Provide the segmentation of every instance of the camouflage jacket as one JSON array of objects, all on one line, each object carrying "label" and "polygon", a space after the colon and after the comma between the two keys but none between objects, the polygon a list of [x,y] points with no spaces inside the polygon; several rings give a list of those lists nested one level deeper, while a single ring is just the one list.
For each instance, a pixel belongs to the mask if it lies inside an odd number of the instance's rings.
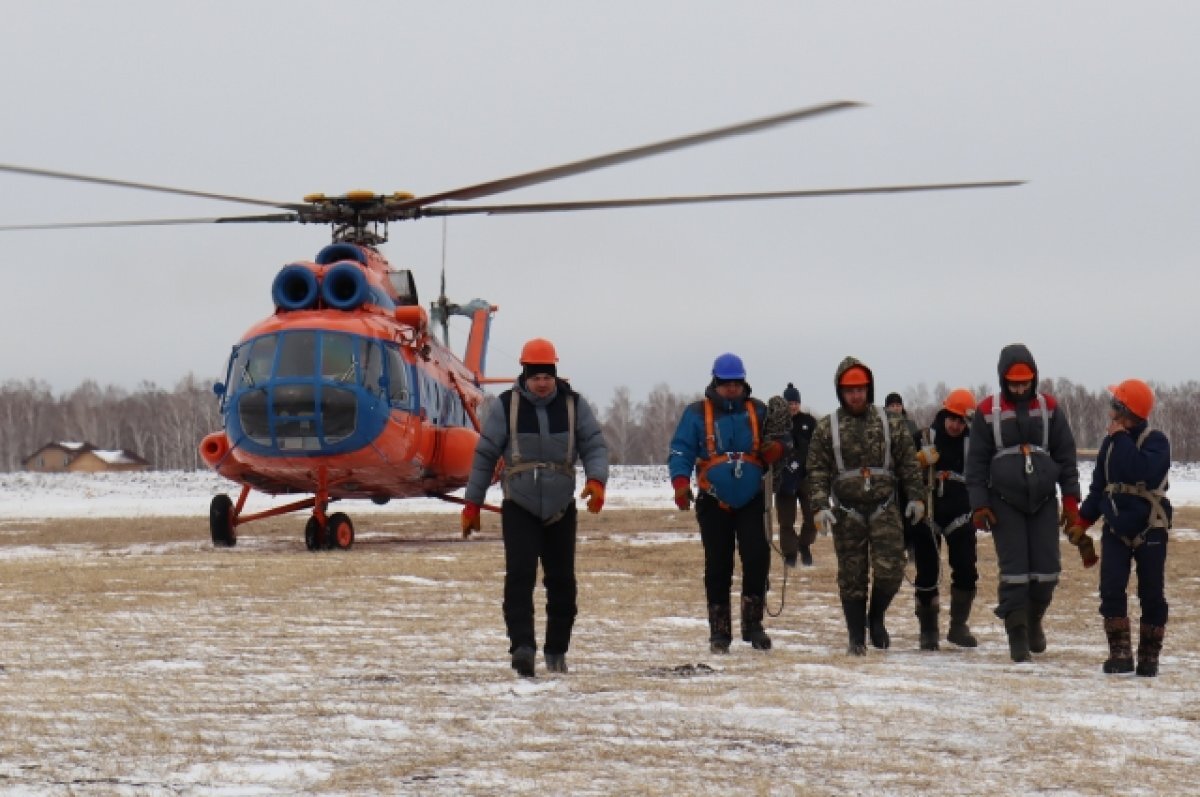
[{"label": "camouflage jacket", "polygon": [[[889,417],[881,407],[869,406],[864,414],[856,416],[842,408],[819,420],[809,448],[807,466],[810,493],[815,511],[828,507],[832,497],[838,502],[852,507],[877,505],[889,499],[898,486],[908,496],[923,497],[924,489],[917,461],[913,438],[901,417]],[[891,450],[889,476],[875,474],[864,476],[861,471],[865,468],[883,468],[885,463],[883,423],[888,423]],[[834,449],[832,425],[837,422],[844,471],[839,473]]]}]

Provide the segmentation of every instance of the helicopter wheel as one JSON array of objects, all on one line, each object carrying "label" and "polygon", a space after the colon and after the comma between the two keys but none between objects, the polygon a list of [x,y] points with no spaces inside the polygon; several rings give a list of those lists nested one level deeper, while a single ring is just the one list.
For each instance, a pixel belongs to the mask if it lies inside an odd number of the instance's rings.
[{"label": "helicopter wheel", "polygon": [[212,542],[215,547],[232,547],[236,545],[237,539],[236,531],[233,522],[233,501],[226,493],[214,496],[210,505],[210,529]]},{"label": "helicopter wheel", "polygon": [[348,550],[352,547],[354,540],[354,526],[349,516],[343,513],[336,513],[328,518],[327,533],[327,542],[330,548],[338,548],[342,550]]},{"label": "helicopter wheel", "polygon": [[313,516],[307,522],[305,528],[305,540],[306,548],[310,551],[320,550],[324,545],[325,535],[325,531],[317,517]]}]

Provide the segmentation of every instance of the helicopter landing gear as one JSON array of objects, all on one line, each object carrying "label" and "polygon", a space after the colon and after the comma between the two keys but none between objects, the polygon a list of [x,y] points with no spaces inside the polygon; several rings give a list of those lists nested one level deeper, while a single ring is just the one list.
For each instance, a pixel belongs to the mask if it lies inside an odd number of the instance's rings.
[{"label": "helicopter landing gear", "polygon": [[353,524],[348,515],[339,512],[329,517],[326,528],[326,536],[328,548],[337,548],[343,550],[348,550],[352,547],[355,537]]},{"label": "helicopter landing gear", "polygon": [[326,529],[319,519],[314,514],[307,522],[305,528],[305,540],[306,548],[310,551],[314,551],[322,549],[325,545]]},{"label": "helicopter landing gear", "polygon": [[233,522],[234,508],[233,501],[228,495],[220,494],[214,497],[210,505],[210,525],[211,537],[214,547],[232,547],[236,545],[237,539],[236,530]]}]

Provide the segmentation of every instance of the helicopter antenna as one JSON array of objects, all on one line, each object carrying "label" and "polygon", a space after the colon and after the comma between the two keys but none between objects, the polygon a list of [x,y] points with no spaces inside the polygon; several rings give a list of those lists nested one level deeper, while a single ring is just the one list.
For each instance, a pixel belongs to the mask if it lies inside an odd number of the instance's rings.
[{"label": "helicopter antenna", "polygon": [[448,334],[448,328],[449,324],[448,319],[449,315],[447,306],[446,287],[446,262],[447,240],[447,217],[443,217],[442,232],[442,241],[440,287],[440,295],[439,300],[442,306],[442,316],[443,342],[448,348],[450,344]]}]

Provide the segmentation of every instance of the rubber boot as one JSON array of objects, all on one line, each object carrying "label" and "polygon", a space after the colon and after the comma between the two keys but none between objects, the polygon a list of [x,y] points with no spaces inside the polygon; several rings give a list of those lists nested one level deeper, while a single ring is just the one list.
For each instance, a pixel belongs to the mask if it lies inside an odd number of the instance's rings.
[{"label": "rubber boot", "polygon": [[866,599],[861,598],[857,599],[843,599],[842,604],[848,632],[848,642],[847,651],[848,655],[862,656],[866,655],[866,623],[867,603]]},{"label": "rubber boot", "polygon": [[1040,654],[1046,650],[1047,642],[1043,627],[1043,619],[1048,608],[1049,603],[1036,603],[1031,601],[1028,616],[1028,636],[1030,652]]},{"label": "rubber boot", "polygon": [[727,654],[732,640],[731,621],[731,609],[728,603],[722,604],[708,604],[708,612],[710,631],[710,652],[716,654]]},{"label": "rubber boot", "polygon": [[1104,629],[1107,637],[1109,648],[1109,657],[1104,663],[1102,668],[1104,673],[1111,674],[1123,674],[1133,672],[1134,668],[1130,622],[1128,617],[1115,617],[1113,618],[1104,618]]},{"label": "rubber boot", "polygon": [[879,649],[887,649],[890,645],[890,637],[885,626],[885,617],[887,609],[895,595],[895,590],[888,592],[882,591],[877,587],[872,590],[868,615],[869,631],[872,645]]},{"label": "rubber boot", "polygon": [[764,599],[760,596],[743,595],[741,603],[741,632],[743,641],[750,642],[753,648],[757,650],[771,650],[772,642],[763,627],[764,605]]},{"label": "rubber boot", "polygon": [[978,643],[977,639],[971,634],[967,623],[976,591],[951,587],[950,622],[946,640],[960,647],[977,647]]},{"label": "rubber boot", "polygon": [[935,651],[939,650],[938,618],[940,607],[938,596],[934,595],[928,605],[917,604],[916,613],[919,623],[919,646],[920,650]]},{"label": "rubber boot", "polygon": [[1004,618],[1012,662],[1027,662],[1031,661],[1028,627],[1028,610],[1023,608],[1013,611]]},{"label": "rubber boot", "polygon": [[1156,677],[1158,673],[1159,658],[1165,633],[1165,625],[1152,625],[1142,622],[1140,626],[1140,636],[1137,655],[1136,675],[1146,677]]},{"label": "rubber boot", "polygon": [[536,652],[533,647],[523,645],[515,649],[511,655],[511,666],[521,677],[530,678],[535,677],[535,666]]}]

